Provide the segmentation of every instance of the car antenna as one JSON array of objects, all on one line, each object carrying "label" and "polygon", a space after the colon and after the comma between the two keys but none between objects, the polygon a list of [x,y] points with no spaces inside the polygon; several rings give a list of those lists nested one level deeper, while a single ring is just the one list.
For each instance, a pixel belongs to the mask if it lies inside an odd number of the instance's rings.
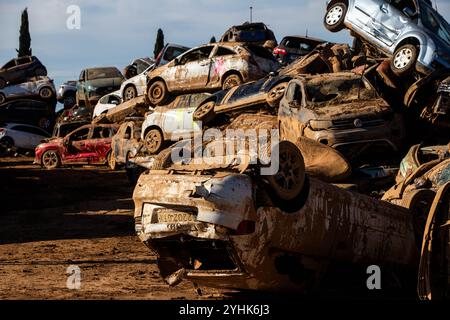
[{"label": "car antenna", "polygon": [[306,33],[305,37],[308,38],[308,28],[306,29]]}]

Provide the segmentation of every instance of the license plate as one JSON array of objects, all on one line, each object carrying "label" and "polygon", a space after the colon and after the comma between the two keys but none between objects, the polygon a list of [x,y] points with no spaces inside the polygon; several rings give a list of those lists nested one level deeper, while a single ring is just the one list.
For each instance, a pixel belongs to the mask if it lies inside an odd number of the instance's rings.
[{"label": "license plate", "polygon": [[160,208],[162,209],[156,209],[155,211],[158,223],[166,223],[185,222],[194,222],[196,219],[195,215],[191,213],[182,212],[170,209]]}]

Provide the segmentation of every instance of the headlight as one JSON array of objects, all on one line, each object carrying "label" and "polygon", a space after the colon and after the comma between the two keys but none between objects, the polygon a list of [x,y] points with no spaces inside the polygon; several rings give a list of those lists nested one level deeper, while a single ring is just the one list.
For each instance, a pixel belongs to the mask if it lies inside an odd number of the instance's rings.
[{"label": "headlight", "polygon": [[310,126],[312,130],[325,130],[330,128],[334,126],[333,125],[332,121],[326,120],[322,121],[318,120],[310,120],[309,122],[309,126]]}]

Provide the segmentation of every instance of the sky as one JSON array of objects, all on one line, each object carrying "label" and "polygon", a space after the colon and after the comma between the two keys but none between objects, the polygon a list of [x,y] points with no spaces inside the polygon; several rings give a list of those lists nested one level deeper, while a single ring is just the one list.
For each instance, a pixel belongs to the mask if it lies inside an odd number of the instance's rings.
[{"label": "sky", "polygon": [[[57,86],[67,80],[76,80],[82,68],[98,66],[116,66],[121,70],[135,58],[153,56],[153,52],[157,29],[161,28],[164,32],[166,42],[176,43],[192,47],[206,43],[214,36],[218,39],[231,25],[240,24],[249,20],[250,12],[249,7],[253,6],[253,21],[263,21],[274,31],[278,41],[287,35],[304,35],[308,31],[309,35],[333,42],[350,43],[351,39],[347,30],[336,33],[330,33],[322,26],[326,0],[163,0],[159,1],[145,0],[0,0],[0,66],[15,57],[18,44],[21,11],[28,6],[32,52],[46,65],[50,77],[54,79]],[[80,7],[81,29],[68,29],[66,23],[70,15],[66,11],[72,4]],[[436,0],[439,11],[450,22],[450,0]]]}]

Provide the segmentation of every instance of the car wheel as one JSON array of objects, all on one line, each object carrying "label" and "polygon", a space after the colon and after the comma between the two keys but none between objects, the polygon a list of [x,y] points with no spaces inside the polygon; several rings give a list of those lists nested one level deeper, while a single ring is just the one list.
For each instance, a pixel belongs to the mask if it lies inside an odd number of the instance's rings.
[{"label": "car wheel", "polygon": [[0,104],[4,103],[6,100],[6,98],[4,94],[2,93],[0,93]]},{"label": "car wheel", "polygon": [[224,90],[232,88],[238,86],[242,83],[242,81],[239,75],[235,74],[230,74],[232,75],[228,75],[223,82],[223,84],[222,89]]},{"label": "car wheel", "polygon": [[0,78],[0,89],[3,89],[6,85],[6,81],[4,79]]},{"label": "car wheel", "polygon": [[110,151],[107,156],[107,164],[110,168],[111,170],[115,170],[117,169],[117,165],[116,161],[115,156],[114,156],[112,151]]},{"label": "car wheel", "polygon": [[288,82],[284,82],[278,84],[271,89],[268,94],[267,101],[268,105],[274,108],[278,107],[281,100],[288,85]]},{"label": "car wheel", "polygon": [[417,47],[411,44],[407,44],[402,46],[395,51],[394,55],[391,60],[391,69],[395,75],[399,76],[399,77],[408,75],[410,73],[414,70],[418,55],[418,51]]},{"label": "car wheel", "polygon": [[167,88],[164,82],[162,81],[157,81],[153,83],[152,83],[148,89],[147,95],[150,102],[152,104],[156,106],[162,104],[166,101],[167,97]]},{"label": "car wheel", "polygon": [[266,177],[270,187],[275,194],[277,198],[283,201],[289,201],[298,197],[301,193],[303,189],[306,177],[305,170],[305,165],[303,157],[300,151],[293,143],[286,141],[281,141],[279,144],[279,169],[276,174]]},{"label": "car wheel", "polygon": [[329,8],[324,18],[324,24],[327,29],[328,30],[332,32],[337,32],[342,30],[345,26],[344,27],[344,22],[347,11],[347,7],[345,3],[339,2]]},{"label": "car wheel", "polygon": [[215,116],[216,115],[214,111],[215,105],[216,104],[214,101],[210,101],[203,104],[198,107],[197,108],[194,113],[193,116],[194,121],[201,121],[205,124],[211,121]]},{"label": "car wheel", "polygon": [[124,101],[128,101],[137,97],[137,91],[135,87],[131,85],[127,87],[126,88],[124,91]]},{"label": "car wheel", "polygon": [[53,169],[58,168],[61,164],[61,160],[57,152],[52,150],[45,151],[42,157],[42,166],[47,169]]},{"label": "car wheel", "polygon": [[145,136],[145,142],[146,148],[149,154],[154,155],[152,154],[156,154],[161,150],[164,140],[163,135],[162,135],[161,131],[155,128],[156,129],[151,129]]},{"label": "car wheel", "polygon": [[39,67],[35,69],[35,75],[38,76],[46,76],[47,72],[46,72],[45,68],[41,67]]},{"label": "car wheel", "polygon": [[71,108],[77,103],[76,100],[75,96],[71,95],[69,95],[65,97],[63,103],[64,101],[64,109]]},{"label": "car wheel", "polygon": [[39,96],[44,99],[48,99],[52,97],[53,95],[53,94],[52,90],[48,87],[44,87],[39,90]]},{"label": "car wheel", "polygon": [[13,147],[14,147],[14,142],[12,138],[8,137],[5,137],[0,140],[0,144],[2,144],[5,148],[9,149]]}]

